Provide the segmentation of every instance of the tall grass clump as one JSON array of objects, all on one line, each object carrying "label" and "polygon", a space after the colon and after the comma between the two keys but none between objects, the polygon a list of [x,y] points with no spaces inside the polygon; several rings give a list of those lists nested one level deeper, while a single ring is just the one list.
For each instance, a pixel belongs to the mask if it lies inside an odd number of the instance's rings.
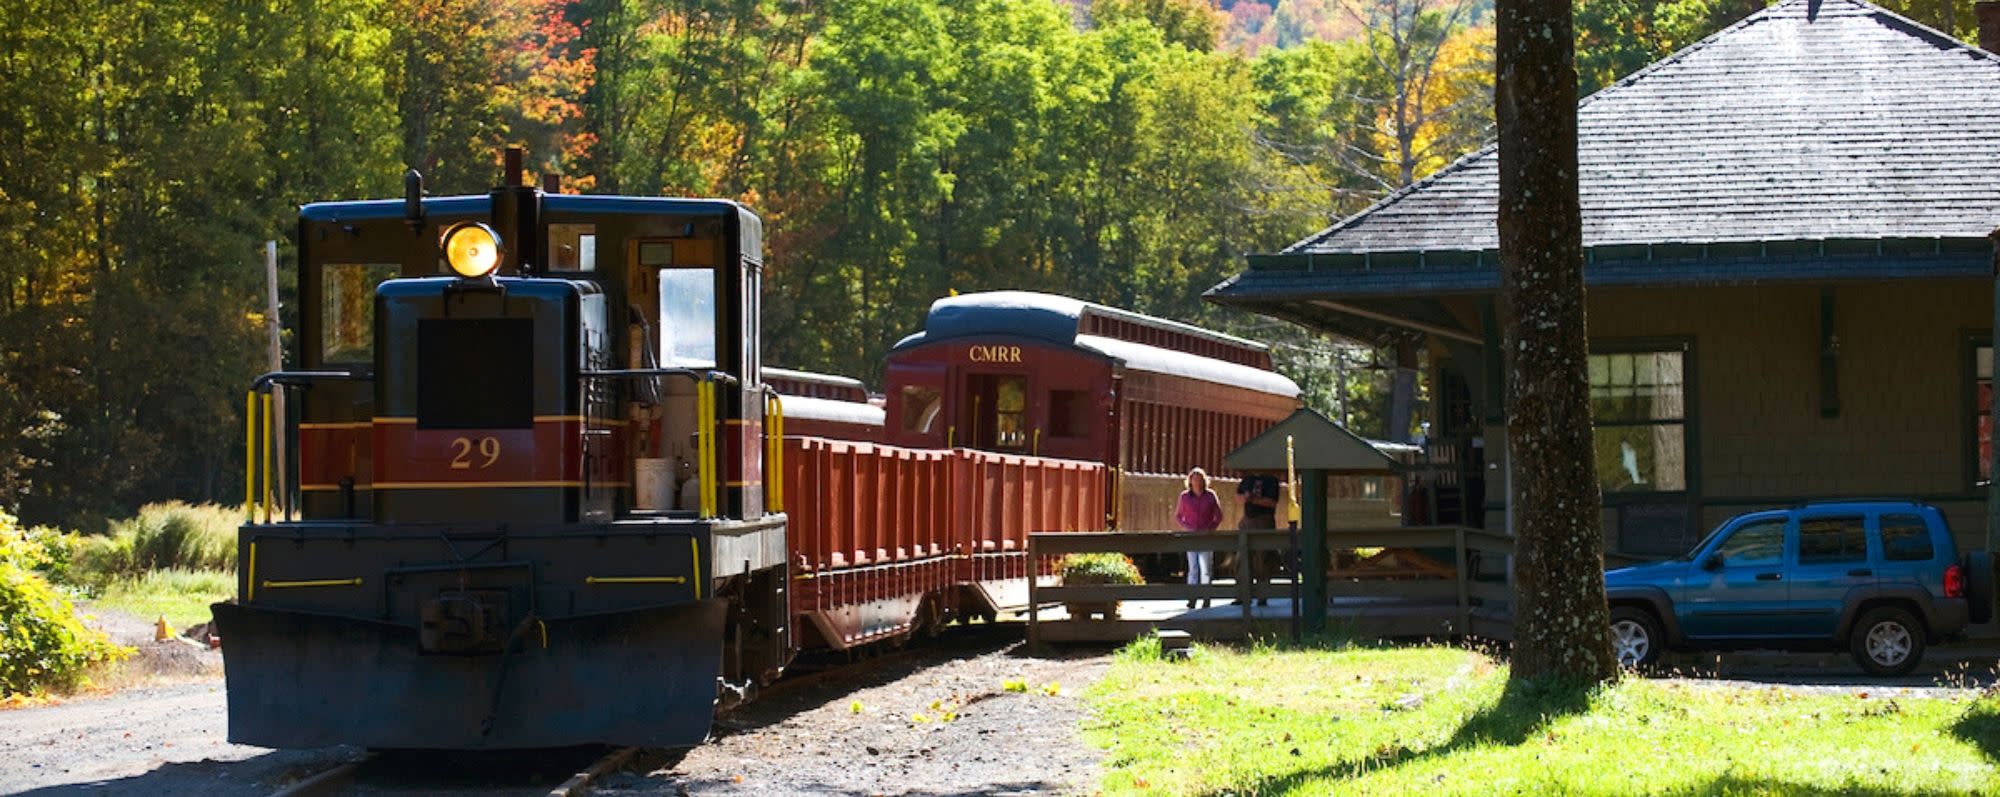
[{"label": "tall grass clump", "polygon": [[85,571],[86,579],[101,587],[113,580],[158,570],[234,570],[236,559],[236,531],[242,520],[241,509],[213,504],[192,505],[177,501],[144,505],[132,518],[113,522],[108,536],[89,538],[78,555],[78,568]]}]

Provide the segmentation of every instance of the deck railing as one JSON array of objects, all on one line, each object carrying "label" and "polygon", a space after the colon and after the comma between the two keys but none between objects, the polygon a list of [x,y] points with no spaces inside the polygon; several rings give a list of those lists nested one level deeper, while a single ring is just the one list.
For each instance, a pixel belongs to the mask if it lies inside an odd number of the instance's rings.
[{"label": "deck railing", "polygon": [[[1130,639],[1156,627],[1182,628],[1210,638],[1268,632],[1296,632],[1300,622],[1297,577],[1285,582],[1260,581],[1253,577],[1252,555],[1267,552],[1283,553],[1291,573],[1299,573],[1297,536],[1292,531],[1178,532],[1150,531],[1031,533],[1028,547],[1031,560],[1073,553],[1167,554],[1206,550],[1238,553],[1240,576],[1235,584],[1157,584],[1068,586],[1031,580],[1028,638],[1032,646],[1048,641],[1115,640]],[[1513,540],[1501,533],[1453,525],[1330,530],[1326,535],[1331,561],[1342,562],[1344,554],[1381,549],[1408,552],[1411,559],[1429,558],[1436,566],[1397,568],[1344,567],[1328,569],[1327,593],[1339,619],[1350,620],[1357,631],[1383,636],[1472,635],[1504,639],[1511,636],[1512,573],[1506,558],[1513,553]],[[1233,598],[1240,607],[1239,617],[1042,621],[1040,606],[1050,603],[1107,603],[1121,601],[1178,601]],[[1254,599],[1291,598],[1289,615],[1256,617]],[[1371,598],[1357,607],[1340,605],[1343,598]]]}]

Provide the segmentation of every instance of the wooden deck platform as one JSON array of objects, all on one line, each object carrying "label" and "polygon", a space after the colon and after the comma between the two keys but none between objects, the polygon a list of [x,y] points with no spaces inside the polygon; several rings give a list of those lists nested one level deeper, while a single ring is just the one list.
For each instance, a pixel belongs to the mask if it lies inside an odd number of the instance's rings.
[{"label": "wooden deck platform", "polygon": [[[1382,547],[1448,549],[1446,576],[1421,578],[1333,572],[1327,583],[1327,630],[1360,637],[1411,638],[1478,637],[1503,640],[1512,638],[1512,592],[1504,564],[1512,540],[1480,530],[1453,528],[1398,528],[1329,533],[1330,548],[1335,551]],[[1198,639],[1240,639],[1256,636],[1291,636],[1302,626],[1294,604],[1297,588],[1288,581],[1240,583],[1225,579],[1208,585],[1152,584],[1126,586],[1065,586],[1046,581],[1034,585],[1027,615],[1030,644],[1062,642],[1126,642],[1157,629],[1183,630]],[[1298,562],[1290,536],[1283,532],[1194,535],[1166,532],[1075,532],[1030,535],[1031,558],[1077,552],[1153,553],[1216,548],[1241,552],[1275,550]],[[1112,603],[1120,605],[1115,619],[1070,617],[1066,605]],[[1188,608],[1189,599],[1208,600],[1206,608]],[[1259,606],[1251,597],[1267,600]]]}]

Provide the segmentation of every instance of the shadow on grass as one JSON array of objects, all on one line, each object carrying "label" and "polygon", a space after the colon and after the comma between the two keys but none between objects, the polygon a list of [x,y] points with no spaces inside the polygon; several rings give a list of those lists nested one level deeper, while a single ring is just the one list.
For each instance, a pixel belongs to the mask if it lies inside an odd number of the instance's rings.
[{"label": "shadow on grass", "polygon": [[1961,718],[1950,727],[1951,734],[1956,738],[1978,749],[1991,763],[2000,764],[2000,700],[1989,696],[1973,702]]},{"label": "shadow on grass", "polygon": [[1558,719],[1587,712],[1594,687],[1555,681],[1510,681],[1496,703],[1467,718],[1445,743],[1418,751],[1399,746],[1323,767],[1268,776],[1245,788],[1228,787],[1213,794],[1283,794],[1322,779],[1345,780],[1425,760],[1448,757],[1466,749],[1490,745],[1511,746],[1522,744]]},{"label": "shadow on grass", "polygon": [[1664,797],[1706,797],[1710,795],[1758,795],[1762,797],[1803,797],[1825,795],[1838,795],[1842,797],[1943,797],[1968,793],[1964,791],[1948,791],[1925,788],[1890,788],[1859,784],[1846,784],[1836,787],[1828,787],[1795,783],[1789,781],[1731,776],[1723,776],[1702,784],[1660,793]]}]

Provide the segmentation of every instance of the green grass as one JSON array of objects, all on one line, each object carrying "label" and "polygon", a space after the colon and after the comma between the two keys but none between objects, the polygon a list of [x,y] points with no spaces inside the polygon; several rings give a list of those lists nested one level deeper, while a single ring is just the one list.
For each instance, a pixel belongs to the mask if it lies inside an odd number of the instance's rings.
[{"label": "green grass", "polygon": [[210,604],[233,595],[236,587],[235,574],[226,571],[177,569],[146,572],[139,576],[117,580],[108,585],[95,602],[97,606],[120,611],[150,620],[164,615],[176,631],[210,620]]},{"label": "green grass", "polygon": [[229,570],[235,566],[237,530],[245,517],[241,509],[211,504],[191,505],[177,501],[144,505],[133,517],[112,523],[107,534],[84,536],[79,542],[69,579],[91,587],[102,587],[119,580],[161,570]]},{"label": "green grass", "polygon": [[1689,684],[1631,678],[1595,691],[1508,685],[1505,665],[1476,652],[1448,647],[1202,648],[1191,662],[1163,661],[1144,641],[1118,655],[1109,673],[1089,694],[1095,713],[1085,737],[1107,751],[1103,789],[1108,794],[1343,794],[1800,795],[1805,794],[1932,795],[2000,793],[2000,696],[1929,699],[1794,694],[1770,688]]}]

